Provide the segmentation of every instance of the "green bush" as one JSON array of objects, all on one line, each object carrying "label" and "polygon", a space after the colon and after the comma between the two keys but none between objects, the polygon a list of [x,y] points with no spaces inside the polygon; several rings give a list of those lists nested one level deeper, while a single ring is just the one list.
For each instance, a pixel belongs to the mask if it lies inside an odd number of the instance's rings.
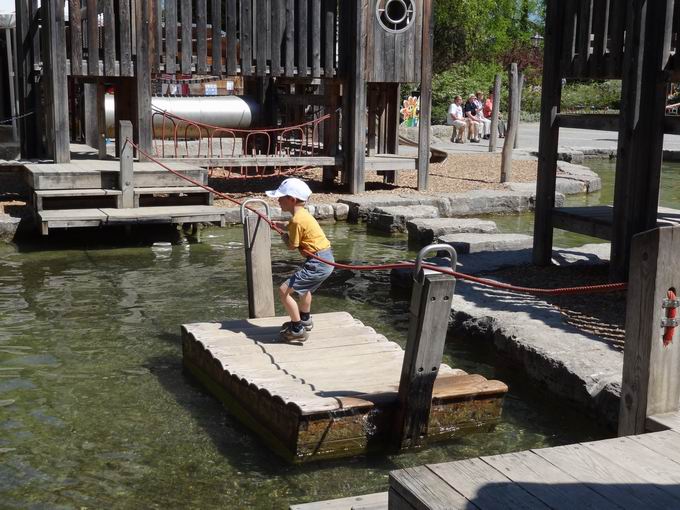
[{"label": "green bush", "polygon": [[576,82],[567,84],[562,91],[561,111],[565,112],[596,109],[594,110],[600,110],[611,109],[616,110],[620,109],[621,81],[608,81],[585,83]]}]

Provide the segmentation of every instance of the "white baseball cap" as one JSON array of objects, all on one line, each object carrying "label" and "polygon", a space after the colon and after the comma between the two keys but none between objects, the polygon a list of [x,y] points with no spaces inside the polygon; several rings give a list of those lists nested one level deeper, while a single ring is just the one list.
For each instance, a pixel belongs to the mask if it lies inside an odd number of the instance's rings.
[{"label": "white baseball cap", "polygon": [[312,192],[308,185],[298,178],[286,178],[280,185],[277,190],[269,191],[265,192],[267,196],[274,198],[285,196],[290,196],[303,201],[307,201]]}]

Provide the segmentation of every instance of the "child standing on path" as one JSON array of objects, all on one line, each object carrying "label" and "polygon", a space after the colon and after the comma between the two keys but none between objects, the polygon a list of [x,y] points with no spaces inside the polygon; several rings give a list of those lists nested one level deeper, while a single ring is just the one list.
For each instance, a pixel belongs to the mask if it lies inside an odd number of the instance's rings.
[{"label": "child standing on path", "polygon": [[[267,196],[277,198],[281,209],[293,215],[287,226],[288,233],[282,234],[282,239],[290,250],[297,249],[306,259],[304,265],[288,280],[279,287],[279,297],[291,320],[283,325],[280,335],[282,341],[293,341],[304,342],[308,337],[308,333],[313,327],[311,312],[312,295],[333,271],[333,266],[306,255],[310,253],[330,262],[334,262],[330,243],[316,220],[304,207],[312,192],[305,182],[296,178],[288,178],[283,181],[277,190],[266,192]],[[299,305],[293,297],[299,297]]]}]

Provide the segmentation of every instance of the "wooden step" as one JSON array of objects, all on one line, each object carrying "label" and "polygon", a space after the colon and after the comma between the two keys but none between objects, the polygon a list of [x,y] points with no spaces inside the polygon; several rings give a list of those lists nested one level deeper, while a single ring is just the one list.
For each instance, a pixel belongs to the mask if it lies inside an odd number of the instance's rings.
[{"label": "wooden step", "polygon": [[73,198],[105,197],[112,196],[116,196],[116,206],[120,208],[120,198],[122,194],[121,190],[111,189],[88,188],[86,189],[59,189],[37,190],[34,191],[34,202],[37,211],[42,211],[44,208],[44,203],[43,199],[48,198],[62,198],[66,199]]},{"label": "wooden step", "polygon": [[214,197],[212,193],[199,186],[189,186],[185,187],[181,186],[173,186],[169,187],[138,187],[134,189],[134,207],[140,207],[140,197],[144,195],[178,195],[178,196],[191,194],[196,195],[206,195],[206,205],[212,205]]},{"label": "wooden step", "polygon": [[110,225],[128,225],[154,223],[172,223],[176,224],[193,223],[216,223],[225,226],[225,208],[203,205],[185,205],[183,206],[173,206],[126,208],[122,209],[112,208],[72,209],[38,211],[38,215],[41,223],[42,234],[46,236],[51,228],[96,227]]}]

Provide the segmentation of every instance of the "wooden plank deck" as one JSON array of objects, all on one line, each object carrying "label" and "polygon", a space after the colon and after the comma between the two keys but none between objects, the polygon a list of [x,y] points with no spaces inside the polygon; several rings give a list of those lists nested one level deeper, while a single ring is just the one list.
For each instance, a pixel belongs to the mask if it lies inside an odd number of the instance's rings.
[{"label": "wooden plank deck", "polygon": [[[279,327],[289,318],[281,317],[182,325],[184,365],[242,421],[259,435],[275,451],[290,461],[301,462],[313,459],[354,455],[384,448],[391,434],[404,353],[400,346],[344,312],[314,314],[315,327],[305,343],[279,343],[278,338]],[[498,421],[507,385],[442,365],[435,384],[428,437],[432,441],[448,438],[472,429],[488,429]]]},{"label": "wooden plank deck", "polygon": [[[579,207],[562,207],[553,209],[553,227],[602,239],[611,240],[611,235],[613,216],[613,207],[608,205],[599,205],[601,206]],[[658,207],[658,226],[664,226],[680,224],[680,210],[670,209],[672,208]]]}]

